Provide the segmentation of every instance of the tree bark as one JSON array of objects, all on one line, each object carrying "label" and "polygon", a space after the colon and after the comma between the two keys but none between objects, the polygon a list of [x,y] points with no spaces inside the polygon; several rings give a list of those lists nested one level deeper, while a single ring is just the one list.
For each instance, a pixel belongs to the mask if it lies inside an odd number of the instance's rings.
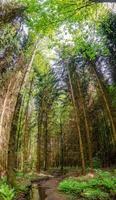
[{"label": "tree bark", "polygon": [[19,87],[22,77],[21,71],[20,70],[13,73],[12,74],[10,78],[10,81],[7,90],[4,100],[3,107],[1,114],[0,123],[0,136],[1,140],[0,149],[0,155],[3,157],[0,160],[1,164],[0,165],[3,165],[3,169],[7,170],[7,159],[8,147],[8,143],[10,136],[11,123],[13,118],[14,108],[15,110],[15,105],[17,100],[17,96],[19,91]]},{"label": "tree bark", "polygon": [[36,167],[37,173],[40,173],[41,167],[41,140],[42,130],[43,116],[43,108],[41,108],[41,111],[39,110],[40,113],[38,113],[38,126],[37,141],[37,160]]},{"label": "tree bark", "polygon": [[86,131],[86,135],[88,148],[88,152],[90,165],[91,170],[93,170],[93,166],[92,153],[91,141],[90,136],[89,123],[88,125],[87,113],[85,103],[82,92],[81,87],[81,85],[78,74],[77,77],[77,84],[79,92],[80,100],[82,103],[83,116],[84,118]]},{"label": "tree bark", "polygon": [[96,69],[95,64],[91,63],[90,64],[90,69],[92,73],[95,77],[97,81],[99,89],[99,90],[101,93],[102,98],[104,102],[105,107],[107,112],[107,116],[108,115],[112,130],[112,134],[113,134],[114,141],[113,142],[115,146],[116,144],[116,124],[113,117],[112,112],[110,108],[110,106],[108,98],[104,88],[102,82]]},{"label": "tree bark", "polygon": [[48,115],[46,110],[45,117],[45,137],[44,150],[44,170],[46,171],[48,168]]},{"label": "tree bark", "polygon": [[[18,81],[18,86],[17,87],[19,88],[18,92],[16,96],[16,103],[14,103],[14,109],[12,115],[13,117],[11,121],[12,123],[11,127],[12,127],[14,131],[12,133],[12,129],[9,130],[11,130],[11,134],[9,136],[9,143],[8,150],[9,152],[8,157],[7,161],[8,159],[8,166],[11,168],[8,168],[8,178],[11,185],[13,185],[14,181],[14,175],[15,161],[14,163],[13,159],[16,160],[15,146],[14,142],[16,139],[16,132],[14,124],[13,126],[14,122],[17,123],[15,120],[15,110],[17,113],[17,107],[20,95],[20,93],[21,89],[25,87],[26,86],[26,82],[28,81],[29,74],[31,70],[32,66],[37,50],[38,39],[35,43],[33,53],[29,63],[26,68],[23,68],[21,76],[20,84]],[[18,80],[18,78],[16,79]],[[22,102],[21,103],[22,105]]]},{"label": "tree bark", "polygon": [[61,172],[63,172],[64,168],[64,154],[63,141],[63,136],[62,123],[60,119],[60,162]]},{"label": "tree bark", "polygon": [[70,74],[69,66],[67,64],[67,68],[69,81],[71,92],[73,104],[75,113],[76,121],[77,129],[79,140],[79,144],[81,157],[82,171],[83,174],[85,174],[85,164],[84,153],[82,139],[80,127],[80,123],[78,109],[76,105],[74,93],[73,89],[72,82]]}]

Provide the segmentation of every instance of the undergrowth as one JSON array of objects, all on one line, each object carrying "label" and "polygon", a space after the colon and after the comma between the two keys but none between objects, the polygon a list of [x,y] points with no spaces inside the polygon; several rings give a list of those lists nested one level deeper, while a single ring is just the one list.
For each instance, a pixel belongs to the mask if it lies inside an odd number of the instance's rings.
[{"label": "undergrowth", "polygon": [[94,178],[87,177],[73,178],[69,178],[64,180],[60,183],[58,188],[59,190],[68,194],[71,195],[72,199],[76,199],[91,200],[112,200],[116,198],[116,174],[107,171],[97,170]]},{"label": "undergrowth", "polygon": [[9,186],[6,180],[6,178],[2,179],[0,181],[0,200],[13,200],[15,196],[15,190]]}]

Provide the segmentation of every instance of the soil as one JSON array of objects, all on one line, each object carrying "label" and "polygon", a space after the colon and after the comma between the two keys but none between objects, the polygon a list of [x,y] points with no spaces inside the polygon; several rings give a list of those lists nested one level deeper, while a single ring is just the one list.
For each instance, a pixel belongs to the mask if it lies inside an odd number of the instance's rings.
[{"label": "soil", "polygon": [[66,200],[67,199],[64,195],[59,192],[58,192],[57,188],[59,183],[62,179],[62,177],[60,178],[54,178],[50,179],[45,182],[41,184],[42,188],[45,190],[45,194],[46,196],[45,200]]}]

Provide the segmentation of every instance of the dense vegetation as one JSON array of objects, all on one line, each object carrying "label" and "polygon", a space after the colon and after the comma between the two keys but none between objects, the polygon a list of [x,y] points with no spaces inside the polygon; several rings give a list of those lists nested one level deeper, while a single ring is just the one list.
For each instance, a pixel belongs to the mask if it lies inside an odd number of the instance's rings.
[{"label": "dense vegetation", "polygon": [[67,179],[62,181],[59,186],[59,190],[64,192],[72,196],[70,197],[76,199],[78,198],[81,199],[93,199],[91,200],[100,199],[100,200],[107,199],[115,199],[115,195],[116,195],[115,191],[116,185],[116,179],[114,178],[115,174],[115,172],[109,172],[105,171],[105,172],[100,170],[96,170],[96,177],[92,178],[92,177],[90,178],[89,176],[78,178],[72,179],[74,178]]},{"label": "dense vegetation", "polygon": [[[49,172],[49,170],[58,169],[63,173],[68,169],[69,170],[74,167],[76,172],[85,175],[87,171],[94,173],[96,168],[102,168],[111,170],[115,168],[116,160],[116,61],[116,4],[96,3],[90,0],[30,0],[8,0],[6,1],[0,1],[0,102],[0,175],[1,179],[0,186],[0,198],[7,200],[12,200],[17,192],[17,181],[21,173],[27,180],[30,173],[30,178],[39,174],[42,170]],[[110,173],[98,171],[94,178],[86,181],[82,181],[74,179],[64,180],[59,187],[61,191],[77,194],[79,198],[90,199],[106,199],[114,197],[115,191],[115,180]],[[11,186],[16,188],[12,190]]]}]

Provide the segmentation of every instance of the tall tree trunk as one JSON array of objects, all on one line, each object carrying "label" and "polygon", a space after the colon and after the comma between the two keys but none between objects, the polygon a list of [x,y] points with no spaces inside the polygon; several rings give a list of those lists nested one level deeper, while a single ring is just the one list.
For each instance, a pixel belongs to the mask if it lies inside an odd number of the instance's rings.
[{"label": "tall tree trunk", "polygon": [[13,186],[15,173],[15,169],[17,166],[17,144],[16,137],[17,123],[19,115],[21,103],[22,100],[21,95],[19,95],[16,106],[15,107],[15,112],[13,118],[12,124],[11,126],[11,130],[12,134],[9,140],[9,145],[8,156],[8,160],[7,173],[9,184],[10,182]]},{"label": "tall tree trunk", "polygon": [[27,171],[28,165],[27,166],[28,160],[28,154],[29,156],[28,152],[29,148],[28,150],[29,142],[29,136],[30,138],[29,131],[29,120],[28,111],[28,107],[27,110],[25,114],[24,124],[23,137],[23,142],[22,140],[23,146],[23,150],[22,148],[23,154],[23,172],[25,173]]},{"label": "tall tree trunk", "polygon": [[101,95],[103,99],[104,103],[107,113],[107,115],[108,115],[112,130],[112,132],[114,140],[114,145],[116,145],[116,124],[114,120],[110,106],[110,104],[105,90],[101,80],[97,71],[96,68],[95,64],[91,63],[90,64],[90,69],[92,73],[95,77],[97,81],[99,89],[99,90],[101,93]]},{"label": "tall tree trunk", "polygon": [[46,171],[48,168],[48,115],[46,110],[45,117],[45,137],[44,150],[44,170]]},{"label": "tall tree trunk", "polygon": [[[13,125],[15,121],[16,124],[15,117],[15,110],[17,113],[17,107],[19,99],[21,88],[25,86],[26,82],[28,79],[29,73],[31,70],[34,59],[37,51],[37,47],[38,41],[36,41],[33,52],[31,59],[29,63],[22,73],[24,73],[22,77],[21,75],[21,81],[18,87],[19,88],[18,92],[16,96],[16,103],[14,105],[13,117],[12,122],[12,126],[11,124],[12,129],[10,129],[11,131],[11,133],[9,137],[9,145],[8,150],[9,152],[8,157],[7,161],[8,159],[8,166],[11,168],[8,168],[8,177],[9,181],[13,186],[14,180],[14,171],[13,171],[15,167],[15,161],[14,163],[13,159],[16,160],[15,146],[16,134],[16,130],[14,125]],[[13,133],[12,131],[13,128]]]},{"label": "tall tree trunk", "polygon": [[16,70],[18,71],[12,73],[6,94],[3,105],[3,109],[1,113],[1,116],[0,121],[1,119],[0,134],[1,141],[0,148],[0,155],[2,155],[2,158],[0,160],[2,166],[3,163],[3,169],[7,170],[7,159],[8,147],[8,143],[10,135],[11,123],[13,118],[14,108],[15,110],[15,105],[17,100],[17,96],[19,91],[19,87],[22,77],[21,71],[20,70]]},{"label": "tall tree trunk", "polygon": [[[25,107],[23,109],[24,115],[22,119],[23,123],[22,130],[22,141],[21,139],[22,143],[23,157],[23,162],[22,164],[24,172],[26,169],[26,164],[25,164],[28,159],[28,148],[29,136],[28,121],[28,116],[29,104],[31,96],[33,83],[33,76],[28,84],[28,97]],[[27,99],[27,96],[26,97]]]},{"label": "tall tree trunk", "polygon": [[[29,88],[29,97],[30,95],[31,90],[30,88],[32,87],[33,79],[32,77],[29,87],[28,85],[29,81],[29,75],[32,69],[33,62],[37,51],[38,50],[38,46],[39,42],[38,41],[38,37],[35,43],[34,46],[34,47],[30,61],[28,65],[27,66],[25,73],[23,77],[23,79],[21,87],[22,90],[26,88]],[[24,115],[25,110],[23,109],[23,105],[25,101],[25,92],[23,95],[23,100],[21,105],[22,111],[21,109],[20,115],[18,120],[19,120],[18,124],[19,124],[18,130],[17,131],[19,136],[20,134],[20,132],[22,128],[22,123],[21,125],[22,118]],[[18,146],[20,145],[18,144],[17,144]],[[28,103],[27,104],[28,106]]]},{"label": "tall tree trunk", "polygon": [[92,151],[91,142],[90,135],[90,131],[87,117],[87,113],[85,103],[82,92],[81,85],[78,74],[77,75],[77,84],[79,92],[80,100],[82,104],[83,115],[84,117],[86,131],[87,143],[88,147],[88,151],[90,166],[91,170],[93,170],[93,166]]},{"label": "tall tree trunk", "polygon": [[40,112],[39,110],[38,117],[38,126],[37,141],[37,160],[36,167],[37,173],[39,173],[41,169],[41,140],[42,130],[43,116],[43,109],[42,107]]},{"label": "tall tree trunk", "polygon": [[63,141],[63,136],[62,123],[60,119],[60,162],[61,172],[63,172],[64,166],[64,154]]},{"label": "tall tree trunk", "polygon": [[79,144],[81,157],[82,171],[83,174],[85,174],[85,164],[84,153],[82,139],[80,125],[79,115],[77,105],[76,107],[76,103],[73,89],[71,77],[69,67],[69,65],[67,65],[67,68],[69,81],[71,92],[73,104],[75,113],[76,121],[77,129],[79,140]]},{"label": "tall tree trunk", "polygon": [[3,131],[2,132],[3,128],[4,120],[4,115],[6,111],[7,105],[7,103],[11,87],[12,83],[12,79],[11,79],[8,85],[7,91],[4,99],[2,111],[0,118],[0,153],[1,151],[0,158],[0,167],[1,169],[0,170],[2,174],[2,169],[4,171],[6,167],[5,163],[4,162],[4,155],[5,157],[4,152],[4,146],[6,142],[6,137],[5,139],[6,136],[2,133]]}]

